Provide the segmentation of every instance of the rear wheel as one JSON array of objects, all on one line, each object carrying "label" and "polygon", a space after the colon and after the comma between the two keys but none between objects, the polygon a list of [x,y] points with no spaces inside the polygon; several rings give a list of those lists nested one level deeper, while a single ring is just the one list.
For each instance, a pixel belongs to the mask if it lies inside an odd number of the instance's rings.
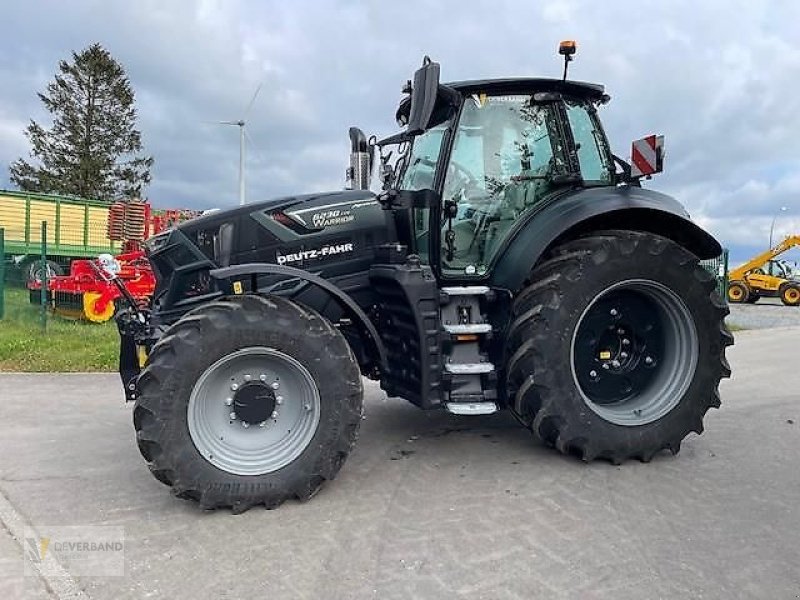
[{"label": "rear wheel", "polygon": [[750,293],[748,285],[741,281],[734,281],[729,283],[727,295],[728,295],[728,301],[732,303],[739,303],[748,302],[750,297]]},{"label": "rear wheel", "polygon": [[33,282],[40,283],[45,272],[48,279],[57,276],[63,275],[63,268],[56,262],[49,260],[46,261],[44,266],[40,260],[34,260],[29,263],[27,269],[27,278],[28,282]]},{"label": "rear wheel", "polygon": [[309,499],[325,481],[334,478],[355,442],[362,415],[362,387],[358,366],[344,337],[323,317],[288,300],[273,297],[243,296],[213,303],[192,311],[167,331],[153,349],[138,384],[140,394],[133,414],[139,448],[155,477],[171,487],[178,496],[198,500],[203,508],[230,507],[237,513],[259,504],[272,508],[289,498]]},{"label": "rear wheel", "polygon": [[784,305],[791,306],[796,306],[800,305],[800,285],[791,282],[787,282],[782,285],[779,291],[780,297]]},{"label": "rear wheel", "polygon": [[704,416],[709,407],[719,407],[718,382],[730,374],[723,349],[733,341],[723,322],[728,310],[716,292],[714,276],[699,265],[697,258],[672,241],[649,233],[607,232],[564,244],[532,272],[532,284],[522,291],[515,302],[508,339],[507,386],[516,413],[540,439],[564,453],[577,454],[586,461],[600,456],[617,463],[632,456],[647,461],[662,448],[677,452],[684,437],[691,431],[702,432]]}]

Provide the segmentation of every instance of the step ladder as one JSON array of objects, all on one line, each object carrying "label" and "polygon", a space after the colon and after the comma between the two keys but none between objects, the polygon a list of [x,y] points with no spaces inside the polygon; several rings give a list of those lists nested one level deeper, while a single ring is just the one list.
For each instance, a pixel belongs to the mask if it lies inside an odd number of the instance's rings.
[{"label": "step ladder", "polygon": [[493,299],[493,292],[488,286],[444,286],[440,292],[440,314],[443,339],[444,382],[443,391],[446,409],[451,413],[462,415],[485,415],[497,412],[497,381],[495,365],[488,360],[487,344],[493,332],[493,327],[486,319],[486,303]]}]

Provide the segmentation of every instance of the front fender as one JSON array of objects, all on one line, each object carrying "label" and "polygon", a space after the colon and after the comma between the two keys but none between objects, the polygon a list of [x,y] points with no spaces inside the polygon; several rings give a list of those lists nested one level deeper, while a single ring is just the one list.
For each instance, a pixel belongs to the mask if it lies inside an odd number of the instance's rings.
[{"label": "front fender", "polygon": [[666,237],[685,247],[701,259],[715,258],[722,253],[722,248],[716,239],[689,219],[689,215],[681,204],[667,195],[633,186],[622,186],[585,189],[558,197],[540,209],[532,212],[516,226],[498,257],[491,279],[492,285],[516,292],[523,286],[533,267],[548,250],[556,245],[595,231],[614,229],[645,231]]},{"label": "front fender", "polygon": [[332,283],[316,275],[303,270],[292,267],[267,263],[249,263],[211,270],[210,275],[222,284],[222,291],[227,294],[234,294],[241,293],[243,280],[250,279],[249,284],[250,289],[254,291],[258,289],[257,281],[258,275],[275,275],[290,279],[298,279],[305,283],[314,285],[322,289],[334,299],[359,328],[362,338],[374,351],[373,355],[378,357],[376,362],[383,372],[386,368],[386,352],[377,329],[363,310],[349,295]]}]

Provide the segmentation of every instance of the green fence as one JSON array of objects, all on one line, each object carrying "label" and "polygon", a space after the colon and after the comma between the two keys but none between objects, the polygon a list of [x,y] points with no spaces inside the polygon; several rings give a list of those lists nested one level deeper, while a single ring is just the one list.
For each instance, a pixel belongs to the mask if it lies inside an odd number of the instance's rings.
[{"label": "green fence", "polygon": [[[29,297],[31,304],[37,306],[39,314],[39,321],[42,331],[46,331],[49,311],[49,296],[47,292],[48,284],[48,230],[46,221],[42,221],[38,232],[37,257],[34,264],[40,267],[38,271],[41,278],[41,288],[39,292],[29,291],[23,291]],[[6,297],[9,284],[7,271],[12,269],[7,269],[5,254],[8,245],[6,241],[6,232],[4,228],[0,228],[0,319],[6,318]],[[15,292],[20,292],[22,287],[14,278],[11,282]]]},{"label": "green fence", "polygon": [[717,289],[722,298],[727,298],[728,271],[729,267],[728,260],[728,250],[724,249],[722,254],[715,258],[701,261],[701,265],[714,275],[717,279]]},{"label": "green fence", "polygon": [[0,227],[0,320],[4,319],[5,309],[5,256],[4,229]]}]

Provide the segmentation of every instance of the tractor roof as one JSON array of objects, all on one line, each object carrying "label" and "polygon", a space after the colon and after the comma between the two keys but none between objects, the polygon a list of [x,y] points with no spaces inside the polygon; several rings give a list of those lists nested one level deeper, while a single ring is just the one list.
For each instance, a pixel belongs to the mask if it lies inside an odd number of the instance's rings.
[{"label": "tractor roof", "polygon": [[444,84],[463,94],[476,93],[526,93],[552,91],[587,98],[593,100],[602,100],[605,94],[603,85],[585,82],[547,78],[504,78],[500,79],[473,80],[453,82]]}]

